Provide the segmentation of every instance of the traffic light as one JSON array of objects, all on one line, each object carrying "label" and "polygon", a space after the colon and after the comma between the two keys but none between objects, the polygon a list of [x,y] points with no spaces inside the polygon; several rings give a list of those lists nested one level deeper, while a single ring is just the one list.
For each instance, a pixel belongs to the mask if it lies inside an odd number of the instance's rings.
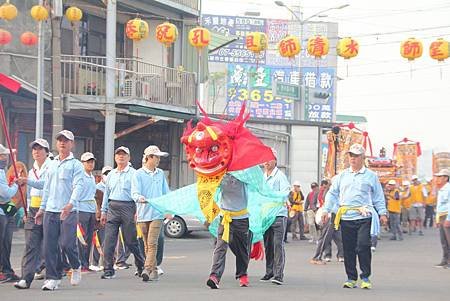
[{"label": "traffic light", "polygon": [[314,98],[324,99],[328,99],[330,95],[330,93],[329,92],[321,91],[319,92],[314,92]]}]

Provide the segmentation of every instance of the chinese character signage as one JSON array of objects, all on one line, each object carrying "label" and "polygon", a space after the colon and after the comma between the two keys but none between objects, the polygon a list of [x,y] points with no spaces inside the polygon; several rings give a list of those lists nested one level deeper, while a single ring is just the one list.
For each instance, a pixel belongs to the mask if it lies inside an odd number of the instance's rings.
[{"label": "chinese character signage", "polygon": [[265,19],[231,16],[207,15],[202,15],[202,22],[203,26],[214,32],[227,36],[236,36],[240,39],[222,48],[209,55],[209,62],[235,63],[240,63],[265,64],[265,53],[256,54],[246,48],[245,39],[246,35],[251,32],[265,32]]},{"label": "chinese character signage", "polygon": [[313,121],[332,122],[334,108],[334,98],[335,68],[325,68],[305,67],[301,68],[302,72],[302,76],[303,84],[305,87],[322,89],[327,91],[330,95],[326,104],[305,104],[305,114],[306,120]]},{"label": "chinese character signage", "polygon": [[293,109],[293,100],[282,97],[275,97],[272,92],[272,81],[279,81],[298,85],[300,80],[300,75],[298,69],[293,68],[266,66],[260,66],[245,64],[229,64],[227,80],[227,114],[232,115],[237,115],[244,101],[249,100],[250,117],[280,119],[292,119]]}]

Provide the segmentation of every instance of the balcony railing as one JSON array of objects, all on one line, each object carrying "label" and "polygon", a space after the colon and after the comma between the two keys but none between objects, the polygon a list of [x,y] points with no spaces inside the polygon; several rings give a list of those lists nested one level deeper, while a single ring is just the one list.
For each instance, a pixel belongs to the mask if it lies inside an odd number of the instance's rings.
[{"label": "balcony railing", "polygon": [[198,4],[198,0],[171,0],[173,1],[186,6],[191,8],[197,10],[199,9]]},{"label": "balcony railing", "polygon": [[[196,89],[195,74],[171,68],[164,67],[150,64],[136,59],[118,58],[114,70],[116,73],[115,94],[117,98],[133,98],[145,100],[150,103],[154,103],[185,107],[190,107],[195,106],[195,95]],[[63,77],[62,90],[62,94],[102,96],[106,95],[106,57],[62,55],[61,59],[62,77]]]}]

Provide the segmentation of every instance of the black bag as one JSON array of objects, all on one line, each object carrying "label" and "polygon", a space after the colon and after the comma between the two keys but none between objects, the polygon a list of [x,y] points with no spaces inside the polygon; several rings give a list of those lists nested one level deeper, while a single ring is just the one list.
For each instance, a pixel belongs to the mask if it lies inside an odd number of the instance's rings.
[{"label": "black bag", "polygon": [[0,204],[0,207],[3,211],[6,216],[14,216],[18,210],[14,203],[11,201],[5,204]]}]

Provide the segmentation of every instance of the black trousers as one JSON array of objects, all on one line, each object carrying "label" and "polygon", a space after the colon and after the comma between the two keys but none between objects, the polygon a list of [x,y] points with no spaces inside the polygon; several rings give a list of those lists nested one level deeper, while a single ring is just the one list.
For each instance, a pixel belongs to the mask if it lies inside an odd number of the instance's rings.
[{"label": "black trousers", "polygon": [[363,278],[368,278],[371,274],[371,238],[370,234],[371,222],[371,218],[364,218],[366,219],[352,220],[341,220],[340,224],[342,232],[342,237],[344,253],[344,261],[345,269],[348,279],[357,281],[358,277],[358,274],[356,266],[356,258],[358,257],[359,264],[361,272],[360,277]]},{"label": "black trousers", "polygon": [[229,243],[225,242],[222,238],[224,228],[221,223],[218,229],[218,234],[213,255],[213,261],[210,274],[215,276],[220,280],[223,274],[225,268],[226,254],[228,247],[229,247],[236,258],[236,272],[235,274],[236,280],[242,276],[247,275],[247,271],[250,258],[250,254],[252,235],[249,229],[249,218],[244,218],[242,219],[233,219],[230,224]]}]

